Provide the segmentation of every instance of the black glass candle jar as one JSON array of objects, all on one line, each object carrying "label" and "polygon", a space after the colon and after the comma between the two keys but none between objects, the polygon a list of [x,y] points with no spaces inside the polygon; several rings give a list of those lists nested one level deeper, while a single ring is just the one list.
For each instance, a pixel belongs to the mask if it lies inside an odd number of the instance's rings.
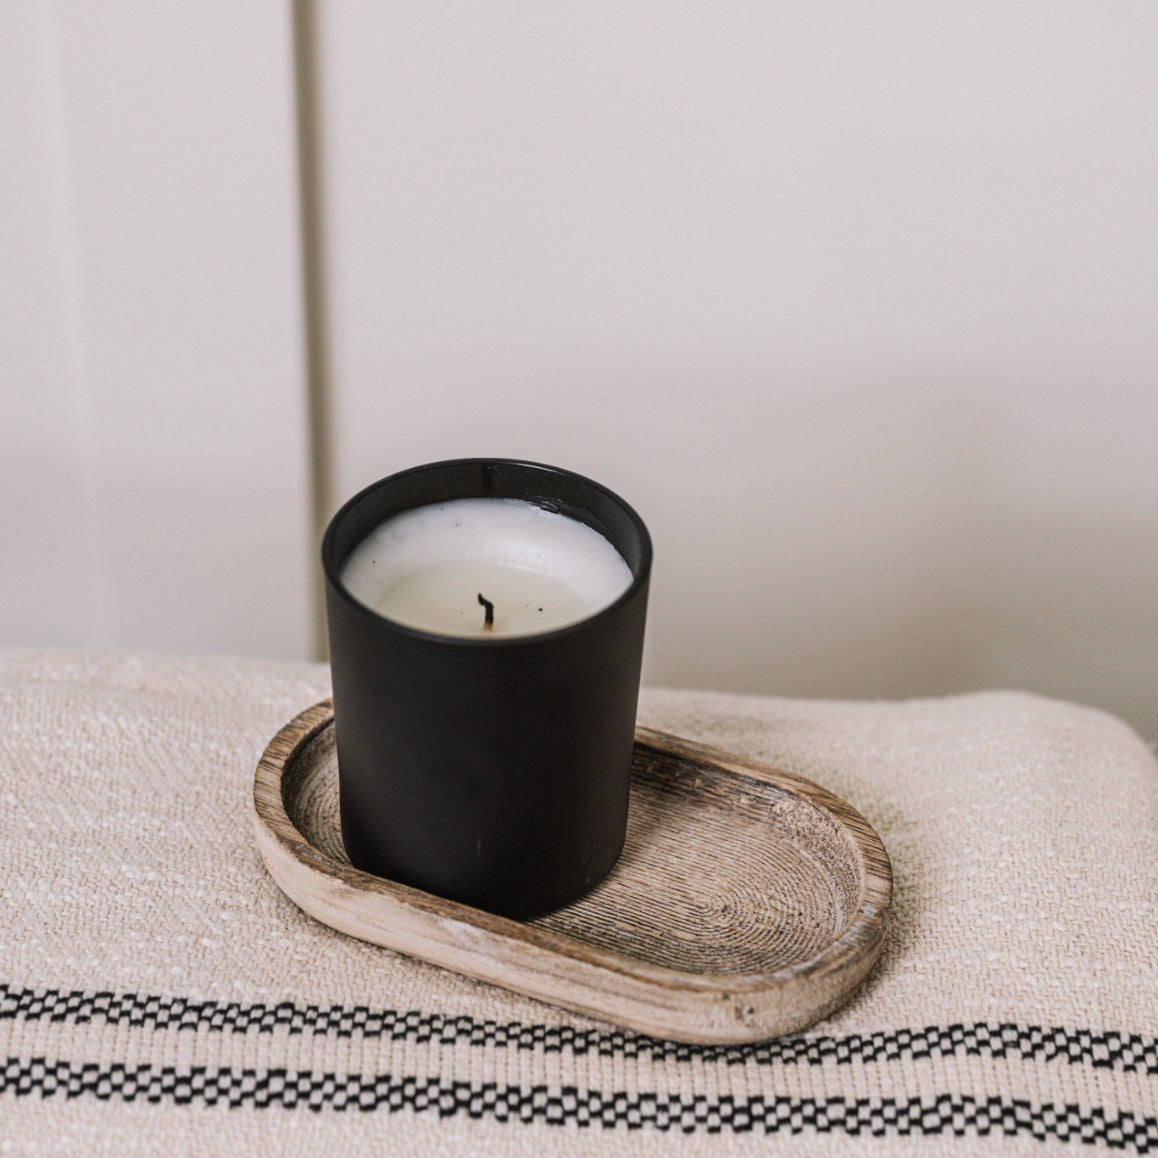
[{"label": "black glass candle jar", "polygon": [[[353,865],[374,874],[502,915],[525,919],[551,910],[582,896],[608,873],[621,851],[626,828],[630,773],[651,559],[651,540],[639,516],[611,491],[585,478],[550,466],[478,458],[416,466],[372,485],[345,504],[329,524],[322,546],[333,688],[343,842]],[[352,552],[380,523],[410,510],[465,499],[518,499],[593,528],[613,546],[631,571],[627,588],[609,604],[576,622],[533,634],[454,636],[410,626],[372,610],[348,590],[341,573]]]}]

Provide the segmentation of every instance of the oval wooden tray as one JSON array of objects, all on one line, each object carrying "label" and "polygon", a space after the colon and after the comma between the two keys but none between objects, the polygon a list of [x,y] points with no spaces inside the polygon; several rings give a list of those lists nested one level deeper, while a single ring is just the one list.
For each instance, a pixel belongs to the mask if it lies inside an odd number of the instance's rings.
[{"label": "oval wooden tray", "polygon": [[327,700],[303,712],[272,739],[256,770],[254,797],[257,844],[267,868],[281,889],[307,913],[337,930],[545,1001],[654,1036],[695,1043],[736,1043],[763,1039],[802,1029],[849,999],[881,953],[891,895],[891,865],[879,837],[854,808],[812,782],[763,764],[642,728],[637,729],[628,833],[624,851],[609,877],[583,899],[532,922],[502,918],[364,873],[349,865],[340,838],[332,704]]}]

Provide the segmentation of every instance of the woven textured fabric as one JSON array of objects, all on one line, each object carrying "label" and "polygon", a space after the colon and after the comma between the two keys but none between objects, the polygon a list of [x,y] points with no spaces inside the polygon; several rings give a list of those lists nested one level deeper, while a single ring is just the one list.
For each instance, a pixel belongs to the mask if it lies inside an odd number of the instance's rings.
[{"label": "woven textured fabric", "polygon": [[302,915],[267,876],[254,848],[251,808],[253,769],[268,739],[300,710],[329,694],[326,668],[266,662],[0,650],[0,1154],[362,1153],[419,1154],[873,1154],[1097,1152],[1158,1153],[1158,764],[1144,743],[1123,724],[1097,711],[1012,692],[897,703],[839,703],[645,689],[640,722],[776,764],[820,782],[860,809],[892,855],[896,895],[885,954],[863,989],[836,1015],[798,1035],[746,1047],[692,1047],[635,1036],[345,937]]}]

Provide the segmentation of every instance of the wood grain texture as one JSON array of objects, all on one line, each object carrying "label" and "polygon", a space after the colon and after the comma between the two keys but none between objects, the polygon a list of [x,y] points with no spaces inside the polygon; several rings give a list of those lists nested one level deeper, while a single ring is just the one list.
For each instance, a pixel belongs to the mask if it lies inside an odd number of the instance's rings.
[{"label": "wood grain texture", "polygon": [[327,700],[303,712],[273,738],[257,766],[254,789],[256,838],[263,859],[278,886],[306,912],[337,930],[566,1008],[658,1037],[697,1043],[734,1043],[759,1040],[799,1030],[835,1010],[852,995],[881,953],[892,887],[890,860],[877,834],[851,806],[810,781],[758,762],[642,728],[637,729],[628,835],[623,853],[609,877],[584,898],[537,920],[519,923],[363,873],[351,866],[341,845],[332,704]]}]

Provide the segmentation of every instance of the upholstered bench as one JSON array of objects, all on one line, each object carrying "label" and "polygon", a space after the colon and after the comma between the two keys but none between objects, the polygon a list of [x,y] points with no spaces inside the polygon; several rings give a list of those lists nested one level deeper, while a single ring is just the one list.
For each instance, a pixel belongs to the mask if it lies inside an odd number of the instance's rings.
[{"label": "upholstered bench", "polygon": [[267,874],[255,848],[251,802],[255,766],[269,738],[296,713],[329,694],[326,667],[258,661],[0,650],[0,1154],[259,1154],[840,1153],[1041,1152],[1042,1144],[1158,1153],[1158,763],[1127,726],[1095,710],[1007,691],[898,703],[821,702],[654,689],[642,692],[641,723],[776,764],[823,784],[859,810],[885,841],[896,888],[885,951],[865,986],[836,1014],[797,1035],[744,1046],[693,1046],[640,1037],[341,935],[298,911]]}]

